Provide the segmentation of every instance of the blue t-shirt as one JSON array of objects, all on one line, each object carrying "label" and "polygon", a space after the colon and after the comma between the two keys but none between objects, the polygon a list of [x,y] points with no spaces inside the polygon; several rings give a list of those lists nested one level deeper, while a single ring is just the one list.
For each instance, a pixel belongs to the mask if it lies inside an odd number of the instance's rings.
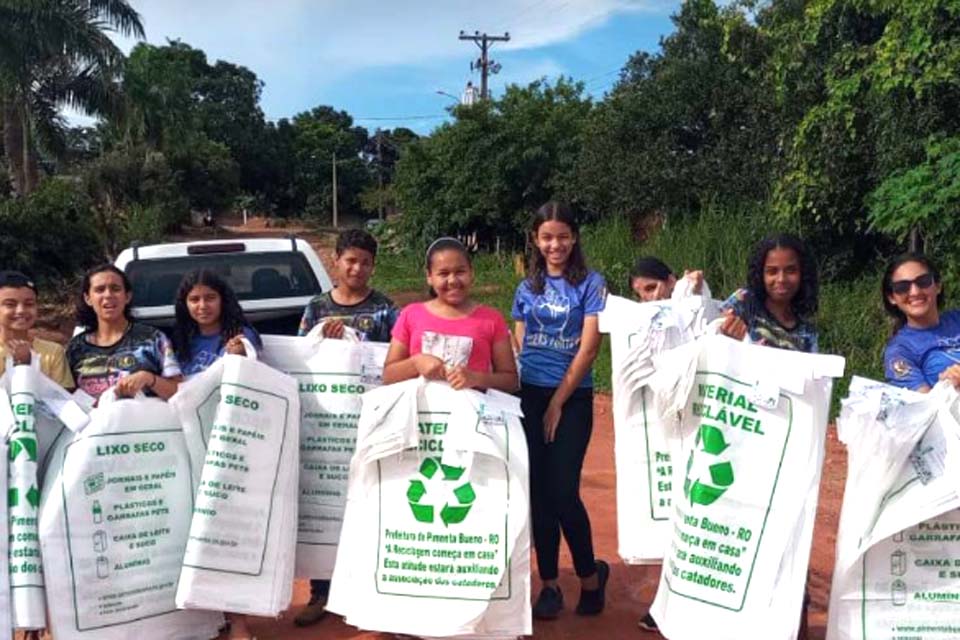
[{"label": "blue t-shirt", "polygon": [[[225,353],[225,345],[220,334],[206,336],[198,333],[192,337],[190,344],[190,360],[181,366],[182,371],[185,376],[195,375],[205,370]],[[246,325],[243,329],[244,336],[258,349],[261,342],[255,330]]]},{"label": "blue t-shirt", "polygon": [[[536,294],[532,291],[529,280],[522,281],[516,290],[511,317],[526,324],[520,356],[522,383],[546,387],[558,386],[574,358],[579,348],[585,316],[595,315],[604,308],[606,293],[605,281],[599,273],[591,271],[579,285],[574,286],[562,277],[546,277],[543,294]],[[580,383],[581,388],[593,387],[592,371],[588,371]]]},{"label": "blue t-shirt", "polygon": [[939,325],[921,330],[904,325],[889,342],[884,353],[884,366],[886,379],[892,384],[914,390],[924,386],[933,387],[939,380],[939,375],[953,364],[960,364],[960,310],[951,310],[941,315]]}]

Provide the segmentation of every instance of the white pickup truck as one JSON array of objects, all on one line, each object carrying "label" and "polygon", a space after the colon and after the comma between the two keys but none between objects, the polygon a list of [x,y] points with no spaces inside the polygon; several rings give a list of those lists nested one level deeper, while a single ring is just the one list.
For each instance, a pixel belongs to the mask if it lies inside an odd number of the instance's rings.
[{"label": "white pickup truck", "polygon": [[247,318],[261,333],[294,335],[305,306],[313,296],[331,289],[332,283],[317,254],[305,239],[290,238],[250,238],[174,243],[130,247],[124,250],[115,261],[115,265],[127,274],[133,286],[132,312],[137,319],[162,329],[168,329],[175,323],[174,298],[182,278],[191,271],[205,269],[215,272],[227,282],[235,291]]}]

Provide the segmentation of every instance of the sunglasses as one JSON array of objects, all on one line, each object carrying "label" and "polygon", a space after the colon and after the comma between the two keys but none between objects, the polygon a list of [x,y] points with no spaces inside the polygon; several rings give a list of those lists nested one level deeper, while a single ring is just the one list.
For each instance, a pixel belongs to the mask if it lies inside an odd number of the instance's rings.
[{"label": "sunglasses", "polygon": [[899,280],[891,283],[891,292],[898,295],[904,295],[909,293],[913,285],[916,285],[918,289],[922,290],[931,287],[935,281],[933,275],[928,272],[917,277],[911,280]]}]

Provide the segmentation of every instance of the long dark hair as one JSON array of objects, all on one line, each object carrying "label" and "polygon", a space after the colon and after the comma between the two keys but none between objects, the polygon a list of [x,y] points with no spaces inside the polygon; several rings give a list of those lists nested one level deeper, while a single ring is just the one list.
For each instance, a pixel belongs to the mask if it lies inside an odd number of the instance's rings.
[{"label": "long dark hair", "polygon": [[[177,292],[174,305],[176,321],[172,334],[172,340],[177,358],[181,363],[186,364],[192,356],[190,349],[192,339],[199,333],[199,327],[190,314],[187,305],[187,298],[191,290],[197,286],[206,286],[218,293],[221,300],[221,330],[218,350],[231,338],[242,333],[244,328],[250,328],[246,321],[238,300],[232,288],[216,274],[207,270],[199,270],[187,274],[182,280]],[[260,347],[260,337],[254,332],[255,346]]]},{"label": "long dark hair", "polygon": [[[465,259],[472,270],[472,260],[468,250],[463,243],[456,239],[451,237],[442,237],[435,240],[428,248],[425,257],[425,265],[427,273],[431,272],[433,258],[436,254],[442,251],[452,250],[461,254]],[[432,287],[428,287],[428,294],[430,298],[437,298],[437,293]]]},{"label": "long dark hair", "polygon": [[893,333],[898,332],[907,322],[905,314],[888,299],[892,294],[892,280],[894,272],[906,263],[915,262],[924,266],[933,277],[936,284],[941,284],[941,290],[937,297],[937,309],[942,308],[945,298],[945,289],[942,284],[940,271],[932,260],[922,253],[907,253],[894,258],[888,265],[884,273],[881,286],[883,306],[893,320]]},{"label": "long dark hair", "polygon": [[[75,315],[77,324],[89,332],[98,329],[98,319],[95,311],[85,300],[84,295],[89,293],[92,277],[98,274],[109,272],[117,275],[121,278],[125,294],[132,291],[132,285],[127,275],[122,270],[111,264],[105,263],[90,269],[84,274],[80,291],[75,304]],[[133,317],[129,304],[124,305],[124,316],[129,322],[133,322]]]},{"label": "long dark hair", "polygon": [[[586,261],[580,245],[579,227],[574,211],[568,204],[556,201],[550,201],[539,207],[534,216],[532,226],[532,237],[535,239],[541,225],[549,221],[557,221],[565,224],[571,229],[576,241],[573,246],[567,263],[564,268],[563,277],[574,286],[578,285],[586,279],[588,272]],[[532,291],[537,294],[541,294],[544,290],[547,270],[546,260],[535,243],[530,255],[528,270],[528,280]]]},{"label": "long dark hair", "polygon": [[666,282],[670,277],[674,275],[669,266],[660,259],[653,256],[644,256],[637,259],[629,274],[628,288],[632,286],[633,280],[641,277]]},{"label": "long dark hair", "polygon": [[775,249],[790,249],[796,253],[800,262],[801,278],[800,287],[791,302],[791,309],[798,318],[807,319],[816,314],[818,307],[818,281],[817,266],[805,244],[800,238],[791,234],[777,234],[761,240],[755,247],[748,262],[747,285],[751,295],[751,303],[763,308],[767,295],[764,279],[764,267],[768,253]]}]

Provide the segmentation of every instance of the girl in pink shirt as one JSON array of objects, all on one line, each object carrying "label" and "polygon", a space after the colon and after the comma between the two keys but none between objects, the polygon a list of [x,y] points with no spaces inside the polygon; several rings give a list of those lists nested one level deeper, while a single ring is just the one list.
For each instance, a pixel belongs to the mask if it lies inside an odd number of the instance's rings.
[{"label": "girl in pink shirt", "polygon": [[454,389],[473,388],[492,388],[510,392],[517,388],[518,377],[508,328],[501,314],[494,309],[474,302],[469,298],[474,276],[468,252],[460,242],[452,238],[441,238],[432,243],[426,254],[426,277],[432,300],[406,305],[395,324],[383,374],[384,383],[389,384],[420,376],[434,380],[446,380]]}]

